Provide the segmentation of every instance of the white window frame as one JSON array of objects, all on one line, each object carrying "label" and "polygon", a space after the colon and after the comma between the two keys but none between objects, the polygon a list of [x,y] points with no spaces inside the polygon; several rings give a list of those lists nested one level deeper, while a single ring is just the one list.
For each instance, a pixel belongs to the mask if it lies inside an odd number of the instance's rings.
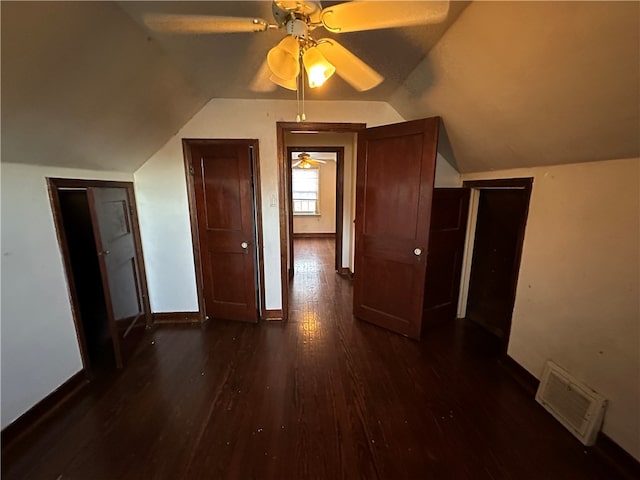
[{"label": "white window frame", "polygon": [[[292,212],[294,216],[316,216],[320,214],[320,170],[316,166],[308,169],[304,169],[292,168]],[[315,192],[311,191],[299,192],[302,193],[311,194],[315,193],[316,199],[308,198],[300,198],[296,199],[296,193],[293,176],[295,171],[304,172],[309,172],[313,171],[316,172],[316,181],[317,187]],[[315,211],[309,209],[305,210],[300,210],[296,209],[296,202],[312,202],[315,201]]]}]

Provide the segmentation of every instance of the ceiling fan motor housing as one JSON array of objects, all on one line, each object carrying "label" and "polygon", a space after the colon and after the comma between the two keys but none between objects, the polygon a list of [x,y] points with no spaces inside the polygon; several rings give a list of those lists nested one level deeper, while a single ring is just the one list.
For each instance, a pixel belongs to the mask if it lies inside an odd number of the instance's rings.
[{"label": "ceiling fan motor housing", "polygon": [[307,24],[304,20],[298,19],[292,19],[286,22],[286,30],[287,34],[296,36],[297,37],[306,37],[308,29]]},{"label": "ceiling fan motor housing", "polygon": [[322,10],[321,2],[317,1],[300,1],[274,0],[272,4],[272,13],[275,20],[278,25],[283,26],[292,18],[307,19],[314,23],[320,23],[320,13]]}]

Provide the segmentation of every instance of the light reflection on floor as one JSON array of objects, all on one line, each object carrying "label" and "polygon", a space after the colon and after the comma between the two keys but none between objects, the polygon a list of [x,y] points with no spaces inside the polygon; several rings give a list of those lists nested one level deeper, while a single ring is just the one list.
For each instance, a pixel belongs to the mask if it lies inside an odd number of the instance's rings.
[{"label": "light reflection on floor", "polygon": [[299,331],[303,336],[303,344],[308,345],[312,342],[322,341],[324,332],[323,327],[328,321],[329,309],[327,303],[335,291],[349,290],[349,284],[335,272],[334,263],[334,239],[327,239],[304,238],[294,240],[294,276],[290,284],[290,307],[289,322],[299,323]]}]

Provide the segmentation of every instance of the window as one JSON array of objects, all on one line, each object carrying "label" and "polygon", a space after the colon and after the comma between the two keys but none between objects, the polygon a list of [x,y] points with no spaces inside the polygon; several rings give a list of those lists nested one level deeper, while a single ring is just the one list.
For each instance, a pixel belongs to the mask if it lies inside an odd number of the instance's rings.
[{"label": "window", "polygon": [[292,189],[293,211],[293,215],[303,215],[318,214],[319,180],[319,170],[316,168],[308,168],[306,169],[292,168]]}]

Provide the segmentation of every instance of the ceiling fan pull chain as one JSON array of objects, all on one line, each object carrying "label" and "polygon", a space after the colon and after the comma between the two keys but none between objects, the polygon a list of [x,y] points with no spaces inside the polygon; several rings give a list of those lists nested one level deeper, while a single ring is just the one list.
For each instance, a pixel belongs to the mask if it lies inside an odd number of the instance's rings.
[{"label": "ceiling fan pull chain", "polygon": [[296,110],[297,114],[296,116],[296,120],[298,123],[301,122],[300,107],[300,73],[296,78]]},{"label": "ceiling fan pull chain", "polygon": [[305,91],[304,72],[304,68],[302,68],[301,71],[301,85],[300,87],[302,91],[302,107],[301,120],[304,122],[306,120],[305,109]]}]

